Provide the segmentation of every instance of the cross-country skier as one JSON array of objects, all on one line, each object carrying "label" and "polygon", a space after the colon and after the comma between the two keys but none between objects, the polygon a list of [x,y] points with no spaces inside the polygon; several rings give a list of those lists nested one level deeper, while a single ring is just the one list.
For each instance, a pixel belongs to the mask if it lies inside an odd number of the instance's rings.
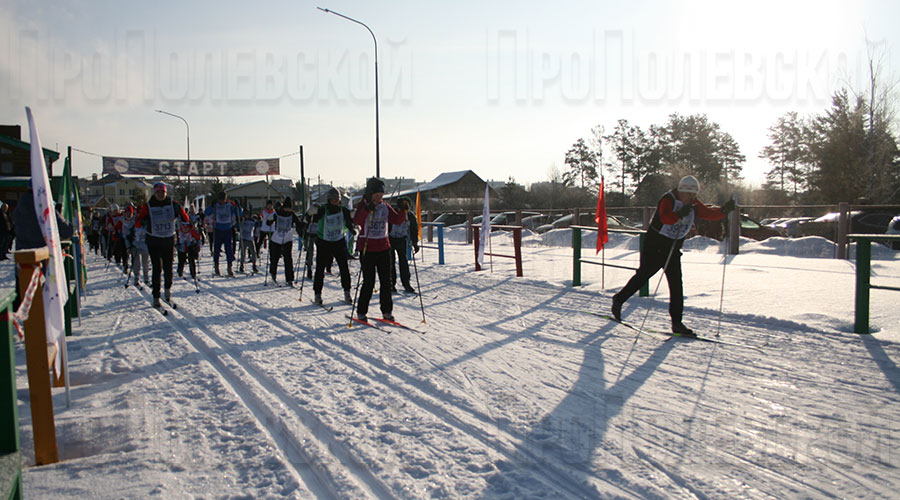
[{"label": "cross-country skier", "polygon": [[147,202],[140,207],[134,226],[138,228],[144,227],[147,231],[145,237],[152,265],[152,294],[154,307],[160,308],[160,282],[164,274],[165,286],[164,300],[171,305],[171,289],[173,278],[173,255],[176,229],[175,220],[189,221],[189,217],[180,204],[172,200],[167,194],[167,186],[162,182],[157,182],[153,187],[153,194]]},{"label": "cross-country skier", "polygon": [[348,303],[352,302],[350,294],[351,281],[348,264],[348,255],[345,237],[346,232],[355,233],[355,227],[349,210],[340,204],[340,192],[336,189],[331,187],[326,196],[327,202],[319,207],[313,219],[314,227],[316,234],[316,265],[313,288],[315,296],[314,302],[321,305],[323,302],[321,294],[323,289],[325,268],[329,266],[333,259],[337,261],[340,272],[341,285],[344,291],[344,300]]},{"label": "cross-country skier", "polygon": [[215,230],[213,235],[215,242],[215,248],[213,252],[214,270],[216,275],[220,275],[219,259],[221,251],[221,247],[225,245],[225,250],[227,262],[227,271],[228,275],[233,277],[234,245],[233,231],[241,217],[242,210],[232,201],[227,199],[227,194],[224,192],[218,192],[216,203],[207,208],[205,212],[207,216],[213,215],[215,222],[214,226]]},{"label": "cross-country skier", "polygon": [[199,254],[199,250],[201,235],[190,221],[180,221],[177,237],[177,244],[178,258],[177,273],[179,277],[183,277],[184,266],[187,261],[190,274],[192,280],[196,279],[196,274],[197,258]]},{"label": "cross-country skier", "polygon": [[134,282],[135,286],[139,286],[139,277],[142,269],[144,284],[150,285],[150,258],[149,251],[146,240],[146,227],[138,227],[135,223],[134,232],[134,239],[132,253],[132,266],[134,277]]},{"label": "cross-country skier", "polygon": [[407,256],[407,244],[409,240],[412,244],[414,253],[419,252],[418,237],[418,224],[414,214],[410,213],[411,203],[407,197],[400,197],[397,207],[397,211],[406,218],[402,224],[391,224],[389,232],[391,251],[391,285],[392,292],[396,292],[397,274],[396,269],[398,264],[401,282],[405,292],[415,294],[416,290],[410,285],[410,277],[409,262]]},{"label": "cross-country skier", "polygon": [[270,224],[275,228],[270,237],[269,247],[270,255],[270,267],[268,271],[272,277],[273,281],[277,283],[277,269],[279,259],[284,258],[285,280],[288,286],[293,286],[294,274],[292,252],[293,239],[294,233],[293,229],[296,228],[296,232],[302,236],[303,225],[292,208],[292,201],[288,196],[270,218]]},{"label": "cross-country skier", "polygon": [[358,320],[366,321],[370,301],[374,290],[376,272],[380,283],[380,307],[384,319],[393,320],[392,310],[393,306],[390,285],[390,245],[388,235],[388,224],[403,224],[405,217],[388,204],[383,202],[384,182],[375,177],[368,179],[363,198],[356,207],[354,223],[362,228],[360,232],[357,244],[360,254],[360,262],[363,281],[361,287],[357,309]]},{"label": "cross-country skier", "polygon": [[256,249],[258,255],[261,247],[265,247],[266,243],[274,229],[272,226],[275,212],[274,203],[272,200],[268,200],[265,207],[261,212],[260,217],[261,219]]},{"label": "cross-country skier", "polygon": [[673,334],[693,335],[693,331],[682,323],[684,297],[683,291],[680,249],[684,240],[696,218],[707,220],[722,220],[735,206],[734,200],[729,200],[722,208],[709,208],[696,198],[700,188],[698,180],[689,174],[681,179],[677,188],[666,192],[661,198],[653,215],[640,256],[639,268],[623,289],[612,297],[612,314],[616,320],[621,320],[622,305],[658,271],[664,269],[670,293],[669,313],[671,318]]},{"label": "cross-country skier", "polygon": [[244,272],[244,262],[245,258],[249,258],[252,265],[252,270],[254,273],[258,272],[257,263],[256,238],[257,236],[257,221],[254,215],[247,211],[241,224],[240,229],[240,236],[241,240],[240,251],[240,272]]}]

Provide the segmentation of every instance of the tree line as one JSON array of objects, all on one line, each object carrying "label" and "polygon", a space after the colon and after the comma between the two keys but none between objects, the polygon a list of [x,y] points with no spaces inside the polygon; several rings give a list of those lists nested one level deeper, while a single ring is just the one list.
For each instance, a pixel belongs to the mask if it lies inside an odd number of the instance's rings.
[{"label": "tree line", "polygon": [[[796,112],[789,112],[778,118],[768,130],[768,144],[757,154],[772,166],[766,173],[767,182],[755,191],[746,186],[741,174],[747,159],[734,137],[704,114],[683,115],[676,113],[669,115],[665,123],[644,128],[620,118],[609,133],[601,124],[593,128],[587,138],[579,138],[564,154],[565,168],[556,179],[551,179],[551,188],[542,183],[538,192],[530,193],[511,178],[500,194],[504,205],[518,203],[518,207],[554,207],[566,202],[577,203],[570,206],[590,206],[590,199],[596,200],[601,175],[604,179],[607,204],[611,206],[642,206],[655,204],[660,194],[673,186],[682,175],[693,174],[701,181],[703,199],[715,202],[724,201],[733,190],[741,193],[741,199],[757,204],[835,204],[839,202],[882,204],[900,204],[900,151],[898,147],[895,84],[881,84],[880,67],[870,54],[867,90],[858,93],[847,87],[835,92],[828,108],[818,114],[805,117]],[[561,189],[551,189],[558,182]]]}]

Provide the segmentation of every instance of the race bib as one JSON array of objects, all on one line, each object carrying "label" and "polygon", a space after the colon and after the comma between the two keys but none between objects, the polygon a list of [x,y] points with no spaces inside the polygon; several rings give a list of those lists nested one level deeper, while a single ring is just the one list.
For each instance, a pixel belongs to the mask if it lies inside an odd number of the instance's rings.
[{"label": "race bib", "polygon": [[[684,238],[690,230],[695,218],[695,212],[691,211],[688,216],[684,217],[674,224],[664,224],[659,231],[660,234],[674,240],[678,240]],[[684,204],[680,201],[676,200],[673,208],[674,212],[681,208]]]},{"label": "race bib", "polygon": [[223,224],[232,222],[232,207],[230,203],[226,203],[222,204],[216,203],[215,206],[215,219],[218,223]]},{"label": "race bib", "polygon": [[397,225],[392,226],[390,232],[390,238],[407,238],[409,231],[409,222],[407,219],[403,224]]},{"label": "race bib", "polygon": [[345,228],[343,211],[335,214],[325,216],[322,231],[322,239],[326,241],[337,241],[343,239],[344,235],[344,228]]},{"label": "race bib", "polygon": [[175,229],[174,222],[175,216],[174,207],[171,203],[165,206],[149,207],[151,224],[150,231],[150,235],[157,237],[170,237],[175,235]]}]

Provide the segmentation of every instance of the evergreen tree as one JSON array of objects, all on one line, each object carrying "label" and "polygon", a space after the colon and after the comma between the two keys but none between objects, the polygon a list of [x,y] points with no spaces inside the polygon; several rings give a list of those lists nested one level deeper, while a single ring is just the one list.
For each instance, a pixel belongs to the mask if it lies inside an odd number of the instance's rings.
[{"label": "evergreen tree", "polygon": [[579,181],[582,188],[596,184],[600,162],[599,154],[588,147],[583,138],[579,139],[566,154],[565,161],[569,168],[563,175],[564,182],[568,185],[574,185]]}]

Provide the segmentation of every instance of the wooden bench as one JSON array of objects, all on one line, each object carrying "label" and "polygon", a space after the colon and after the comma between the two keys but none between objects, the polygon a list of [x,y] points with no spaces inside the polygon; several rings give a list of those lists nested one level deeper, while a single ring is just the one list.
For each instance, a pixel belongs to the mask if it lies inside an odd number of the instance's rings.
[{"label": "wooden bench", "polygon": [[0,331],[5,333],[1,334],[0,345],[0,499],[21,499],[23,494],[22,486],[21,459],[18,425],[14,340],[15,331],[11,318],[13,312],[12,305],[16,295],[15,291],[10,288],[0,289],[0,312],[5,311],[7,319]]}]

